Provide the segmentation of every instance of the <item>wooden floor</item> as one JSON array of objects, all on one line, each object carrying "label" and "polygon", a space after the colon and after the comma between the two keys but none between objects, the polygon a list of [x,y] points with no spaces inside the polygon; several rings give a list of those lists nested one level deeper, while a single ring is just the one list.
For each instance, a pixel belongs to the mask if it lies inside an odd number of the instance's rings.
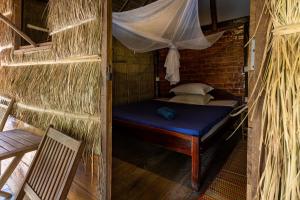
[{"label": "wooden floor", "polygon": [[[91,167],[86,166],[91,166],[89,162],[86,165],[82,162],[80,163],[75,177],[68,195],[68,200],[94,200],[98,199],[97,196],[97,186],[98,182],[96,173],[98,168],[97,165],[97,161],[94,161],[94,170],[91,170]],[[5,190],[15,194],[16,192],[21,185],[28,169],[34,156],[35,152],[31,152],[26,154],[19,165],[13,173],[9,179],[6,186],[5,185]],[[17,120],[13,118],[9,118],[5,126],[5,130],[14,129],[23,129],[28,130],[36,134],[41,135],[43,134],[43,131],[35,128],[29,125]],[[8,159],[1,162],[1,171],[5,170],[9,163],[10,163],[11,159]],[[96,156],[93,160],[97,160]]]},{"label": "wooden floor", "polygon": [[115,200],[161,200],[159,199],[166,200],[190,200],[199,199],[200,194],[204,192],[208,186],[213,180],[218,173],[222,165],[233,148],[232,144],[225,148],[216,150],[220,151],[215,158],[211,166],[209,164],[207,157],[212,157],[210,154],[204,155],[204,161],[202,161],[205,167],[203,167],[209,170],[204,173],[205,179],[202,185],[200,192],[194,192],[191,188],[190,181],[191,171],[191,161],[189,157],[184,155],[166,150],[160,147],[143,142],[119,133],[113,132],[113,157],[112,180],[112,199]]}]

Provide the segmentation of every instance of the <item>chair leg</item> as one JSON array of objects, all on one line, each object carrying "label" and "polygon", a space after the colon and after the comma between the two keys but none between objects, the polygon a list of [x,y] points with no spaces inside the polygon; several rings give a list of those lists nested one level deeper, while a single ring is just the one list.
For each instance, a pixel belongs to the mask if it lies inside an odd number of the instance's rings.
[{"label": "chair leg", "polygon": [[192,160],[192,187],[195,191],[199,191],[200,187],[200,166],[201,162],[200,155],[200,138],[198,137],[193,137],[192,140],[191,148]]}]

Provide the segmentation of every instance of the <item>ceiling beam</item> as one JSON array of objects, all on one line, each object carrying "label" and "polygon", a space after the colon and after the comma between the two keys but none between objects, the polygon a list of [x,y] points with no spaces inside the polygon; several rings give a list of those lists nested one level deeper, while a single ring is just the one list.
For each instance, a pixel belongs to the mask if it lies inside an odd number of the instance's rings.
[{"label": "ceiling beam", "polygon": [[211,16],[212,24],[212,28],[214,31],[217,30],[218,26],[217,28],[218,22],[217,17],[217,13],[216,0],[210,0],[210,6]]},{"label": "ceiling beam", "polygon": [[212,27],[212,25],[209,25],[201,26],[201,28],[206,34],[210,34],[225,30],[229,29],[243,25],[247,23],[249,23],[249,16],[245,16],[247,17],[243,17],[235,19],[225,21],[217,23],[217,30],[213,30]]},{"label": "ceiling beam", "polygon": [[123,4],[121,8],[119,10],[119,12],[125,11],[124,10],[128,4],[130,0],[126,0]]}]

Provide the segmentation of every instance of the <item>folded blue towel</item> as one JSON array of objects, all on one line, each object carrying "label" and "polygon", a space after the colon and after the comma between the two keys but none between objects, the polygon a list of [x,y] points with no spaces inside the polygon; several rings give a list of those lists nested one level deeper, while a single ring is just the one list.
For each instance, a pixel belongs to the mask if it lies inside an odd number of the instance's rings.
[{"label": "folded blue towel", "polygon": [[166,107],[162,107],[157,109],[157,114],[166,119],[169,120],[175,119],[176,113],[176,111],[170,108]]}]

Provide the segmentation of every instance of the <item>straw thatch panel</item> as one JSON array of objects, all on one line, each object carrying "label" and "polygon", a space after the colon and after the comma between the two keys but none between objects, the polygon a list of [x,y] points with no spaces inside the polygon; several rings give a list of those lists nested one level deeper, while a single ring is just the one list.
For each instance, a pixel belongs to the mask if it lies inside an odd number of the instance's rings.
[{"label": "straw thatch panel", "polygon": [[[12,48],[13,40],[12,41],[13,35],[12,30],[8,27],[7,26],[7,25],[0,21],[0,49],[1,57],[6,56],[7,56],[7,53],[3,53],[6,51],[4,50],[10,49]],[[4,15],[9,19],[12,19],[12,13],[13,7],[12,0],[0,0],[0,12]],[[9,51],[8,53],[10,53]]]},{"label": "straw thatch panel", "polygon": [[154,74],[153,53],[140,53],[136,54],[132,51],[123,46],[121,43],[114,39],[113,44],[113,74],[114,78],[113,91],[113,104],[118,105],[141,101],[147,99],[152,99],[154,96]]},{"label": "straw thatch panel", "polygon": [[101,21],[98,19],[101,19],[101,11],[100,4],[99,0],[92,1],[86,0],[67,1],[55,0],[51,0],[49,3],[50,10],[49,8],[48,26],[50,30],[50,35],[52,35],[53,47],[54,52],[56,52],[56,56],[62,58],[60,57],[76,56],[100,54],[100,48],[99,48],[101,36]]},{"label": "straw thatch panel", "polygon": [[[49,30],[52,34],[52,44],[50,49],[45,50],[14,54],[7,52],[9,56],[1,58],[0,77],[0,94],[14,97],[17,102],[13,112],[14,116],[39,128],[45,128],[51,124],[55,127],[68,134],[86,142],[86,154],[100,154],[100,107],[101,85],[102,81],[100,69],[101,61],[101,53],[102,13],[100,0],[75,0],[69,1],[63,0],[49,0],[49,14],[47,22]],[[4,38],[0,38],[0,44],[3,39]]]}]

